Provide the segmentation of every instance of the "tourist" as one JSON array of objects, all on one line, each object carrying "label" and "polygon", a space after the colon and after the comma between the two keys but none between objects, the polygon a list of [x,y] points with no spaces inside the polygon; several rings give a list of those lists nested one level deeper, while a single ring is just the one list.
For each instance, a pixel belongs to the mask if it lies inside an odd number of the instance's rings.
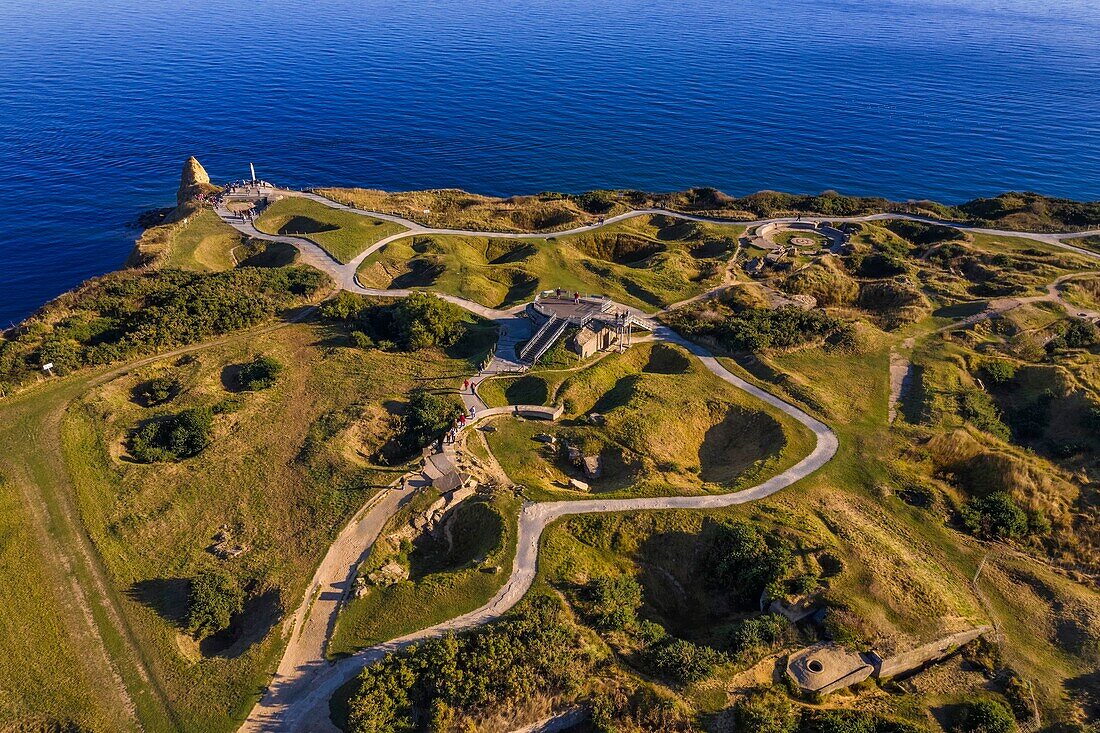
[{"label": "tourist", "polygon": [[464,380],[463,387],[463,391],[468,391],[470,387],[470,381],[468,378]]}]

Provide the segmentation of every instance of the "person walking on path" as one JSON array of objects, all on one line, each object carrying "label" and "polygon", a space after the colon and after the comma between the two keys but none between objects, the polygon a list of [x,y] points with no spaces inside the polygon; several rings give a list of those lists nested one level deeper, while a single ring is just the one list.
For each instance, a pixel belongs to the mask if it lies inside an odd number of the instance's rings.
[{"label": "person walking on path", "polygon": [[464,380],[463,387],[463,391],[468,391],[470,388],[470,381],[468,378]]}]

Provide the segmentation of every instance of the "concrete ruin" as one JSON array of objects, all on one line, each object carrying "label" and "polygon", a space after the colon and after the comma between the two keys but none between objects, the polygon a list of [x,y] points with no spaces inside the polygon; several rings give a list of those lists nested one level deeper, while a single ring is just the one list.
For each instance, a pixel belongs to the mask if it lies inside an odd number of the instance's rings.
[{"label": "concrete ruin", "polygon": [[805,693],[825,695],[861,682],[871,676],[875,669],[866,655],[857,652],[853,652],[834,642],[823,642],[800,650],[790,655],[787,665],[787,676]]},{"label": "concrete ruin", "polygon": [[919,647],[884,658],[874,651],[855,652],[833,642],[822,642],[792,653],[787,659],[786,674],[803,693],[823,695],[847,688],[868,678],[887,679],[910,673],[948,657],[964,645],[992,631],[991,626],[979,626],[949,635]]}]

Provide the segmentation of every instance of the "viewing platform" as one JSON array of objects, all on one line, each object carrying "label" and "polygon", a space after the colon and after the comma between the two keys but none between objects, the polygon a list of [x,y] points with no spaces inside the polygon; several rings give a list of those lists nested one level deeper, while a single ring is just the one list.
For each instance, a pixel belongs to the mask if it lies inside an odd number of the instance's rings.
[{"label": "viewing platform", "polygon": [[538,320],[553,319],[566,322],[570,325],[583,326],[597,316],[612,310],[613,302],[609,297],[596,295],[572,296],[553,290],[540,292],[529,308]]}]

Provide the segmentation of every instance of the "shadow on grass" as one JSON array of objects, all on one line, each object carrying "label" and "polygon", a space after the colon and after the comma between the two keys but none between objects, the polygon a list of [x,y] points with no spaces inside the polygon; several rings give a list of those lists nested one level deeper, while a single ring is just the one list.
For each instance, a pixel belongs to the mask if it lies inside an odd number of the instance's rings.
[{"label": "shadow on grass", "polygon": [[204,657],[216,657],[230,659],[239,657],[255,644],[263,640],[279,621],[284,611],[279,589],[273,588],[246,600],[242,612],[234,617],[228,629],[205,638],[199,643],[200,651]]},{"label": "shadow on grass", "polygon": [[177,626],[182,627],[186,614],[190,582],[187,578],[156,578],[136,582],[125,592],[128,597],[151,609],[164,619]]}]

